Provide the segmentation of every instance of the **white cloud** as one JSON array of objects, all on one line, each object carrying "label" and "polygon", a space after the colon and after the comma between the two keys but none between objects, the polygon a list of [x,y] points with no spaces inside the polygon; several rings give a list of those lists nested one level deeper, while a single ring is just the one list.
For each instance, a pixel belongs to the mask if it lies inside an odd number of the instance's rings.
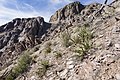
[{"label": "white cloud", "polygon": [[[37,10],[33,7],[36,7],[31,5],[30,4],[21,2],[22,3],[18,3],[17,0],[0,0],[0,25],[2,25],[10,21],[15,18],[24,18],[33,17],[42,16],[45,20],[46,21],[48,22],[51,15],[54,14],[55,11],[62,6],[63,6],[73,1],[76,1],[74,0],[50,0],[46,1],[50,4],[46,5],[46,10]],[[5,4],[10,4],[15,6],[15,7],[14,9],[10,7],[7,6],[6,8]],[[42,0],[41,1],[37,0],[35,1],[41,2]],[[60,7],[59,5],[60,3]]]},{"label": "white cloud", "polygon": [[[22,7],[26,7],[24,8],[28,9],[28,11],[24,11],[20,10],[21,6],[19,5],[18,4],[15,0],[0,0],[0,25],[2,25],[6,23],[15,18],[22,18],[35,17],[40,16],[44,17],[45,21],[49,21],[49,18],[51,14],[51,12],[40,12],[35,10],[34,7],[26,3],[23,3]],[[13,9],[9,7],[4,6],[5,3],[9,3],[8,2],[13,4],[17,6],[15,7],[18,9]]]},{"label": "white cloud", "polygon": [[[23,18],[33,17],[42,16],[45,20],[46,21],[48,22],[51,15],[55,13],[54,12],[63,6],[69,3],[74,1],[78,1],[79,0],[46,0],[46,2],[47,2],[50,4],[46,5],[45,4],[46,10],[36,10],[34,7],[36,6],[33,6],[27,3],[23,3],[22,1],[22,3],[18,3],[17,0],[0,0],[0,25],[5,24],[5,23],[10,21],[11,20],[15,18],[21,18],[25,17]],[[104,0],[89,0],[84,3],[87,4],[97,1],[98,2],[104,2]],[[10,7],[6,7],[5,4],[11,4],[15,6],[15,7],[14,9]],[[41,2],[45,0],[35,0],[39,2]],[[81,0],[81,1],[80,2],[84,0]],[[110,1],[112,0],[108,0]]]}]

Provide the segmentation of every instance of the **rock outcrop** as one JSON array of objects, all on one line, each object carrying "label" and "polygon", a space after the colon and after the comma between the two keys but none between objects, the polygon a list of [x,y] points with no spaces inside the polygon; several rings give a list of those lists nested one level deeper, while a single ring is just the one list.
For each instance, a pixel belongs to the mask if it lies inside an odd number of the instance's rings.
[{"label": "rock outcrop", "polygon": [[65,6],[65,7],[58,10],[58,12],[57,10],[55,14],[51,16],[50,21],[51,22],[58,22],[62,20],[66,20],[66,18],[69,18],[70,19],[74,17],[74,15],[80,14],[83,9],[86,7],[79,2],[72,2],[74,3],[70,3],[70,4]]},{"label": "rock outcrop", "polygon": [[[15,19],[12,21],[0,27],[1,28],[0,31],[1,29],[0,34],[1,34],[0,36],[1,38],[0,43],[1,41],[0,45],[0,49],[1,49],[8,45],[9,46],[11,46],[15,43],[22,42],[24,41],[25,43],[30,41],[35,43],[35,37],[39,38],[45,33],[45,29],[46,31],[48,27],[49,28],[51,26],[47,26],[46,27],[47,23],[45,23],[43,18],[42,17],[39,17],[35,18],[24,18],[20,19],[20,18]],[[32,45],[34,44],[30,44],[28,45]],[[28,40],[28,41],[25,40],[29,39]],[[26,46],[28,46],[27,44]]]},{"label": "rock outcrop", "polygon": [[42,17],[38,17],[34,18],[21,18],[23,19],[17,18],[10,22],[0,27],[0,47],[1,51],[0,56],[1,54],[0,59],[0,63],[5,63],[7,62],[7,58],[6,60],[7,56],[9,59],[13,57],[16,57],[14,56],[23,52],[23,51],[29,48],[33,48],[36,45],[41,43],[41,39],[44,34],[47,34],[47,30],[51,27],[51,24],[50,23],[46,23]]}]

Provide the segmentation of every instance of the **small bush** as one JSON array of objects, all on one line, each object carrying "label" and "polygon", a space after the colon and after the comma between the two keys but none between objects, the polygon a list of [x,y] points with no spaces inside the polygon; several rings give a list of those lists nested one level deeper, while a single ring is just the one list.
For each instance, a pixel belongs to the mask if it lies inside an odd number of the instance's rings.
[{"label": "small bush", "polygon": [[38,71],[36,73],[41,79],[45,74],[47,70],[44,68],[38,68]]},{"label": "small bush", "polygon": [[70,46],[70,34],[68,32],[64,32],[60,34],[62,35],[60,36],[63,46],[67,47]]},{"label": "small bush", "polygon": [[61,56],[63,55],[59,52],[55,51],[55,53],[54,51],[56,59],[63,57]]},{"label": "small bush", "polygon": [[49,42],[45,44],[44,53],[49,54],[47,53],[51,53],[52,49],[51,48],[51,44],[52,46],[51,42]]},{"label": "small bush", "polygon": [[45,48],[44,51],[46,54],[51,53],[51,47],[49,46]]},{"label": "small bush", "polygon": [[[89,28],[89,24],[86,24],[82,27],[80,27],[76,28],[75,33],[74,31],[71,35],[67,30],[67,32],[63,32],[61,35],[61,38],[63,45],[67,47],[71,45],[71,44],[74,45],[75,48],[77,47],[79,48],[75,49],[75,51],[75,52],[79,53],[79,56],[83,58],[89,50],[91,48],[92,44],[91,43],[91,39],[93,38],[93,34],[91,32],[88,28]],[[59,54],[55,55],[58,56],[62,56]],[[75,35],[72,35],[73,34]]]},{"label": "small bush", "polygon": [[29,54],[28,53],[24,53],[20,58],[17,63],[17,64],[13,69],[10,74],[6,77],[6,80],[15,80],[15,78],[16,78],[21,74],[25,72],[29,66],[31,62],[31,58]]},{"label": "small bush", "polygon": [[47,60],[43,61],[41,61],[42,68],[43,67],[45,67],[47,69],[49,66],[49,61]]},{"label": "small bush", "polygon": [[44,60],[46,61],[41,61],[40,65],[41,63],[41,68],[38,68],[38,71],[36,73],[41,79],[45,74],[49,67],[50,67],[49,62],[48,60]]},{"label": "small bush", "polygon": [[[81,27],[83,28],[80,28],[78,35],[79,41],[80,39],[79,43],[76,43],[80,45],[78,46],[79,48],[74,51],[80,54],[78,55],[81,57],[83,57],[86,53],[87,52],[88,52],[92,45],[91,42],[92,37],[92,33],[89,31],[91,30],[89,30],[85,27]],[[75,39],[74,40],[73,38],[74,42],[76,42]]]},{"label": "small bush", "polygon": [[78,32],[77,32],[73,35],[72,39],[71,39],[74,44],[80,44],[81,43],[81,39]]}]

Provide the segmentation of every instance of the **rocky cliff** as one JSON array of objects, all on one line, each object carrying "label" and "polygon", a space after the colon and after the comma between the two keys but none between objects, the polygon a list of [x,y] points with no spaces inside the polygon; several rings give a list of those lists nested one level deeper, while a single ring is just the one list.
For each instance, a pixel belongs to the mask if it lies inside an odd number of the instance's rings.
[{"label": "rocky cliff", "polygon": [[56,22],[62,21],[68,19],[66,18],[71,19],[73,17],[75,16],[73,15],[77,15],[81,13],[81,11],[86,7],[79,2],[75,2],[73,3],[72,3],[68,5],[67,5],[63,8],[62,8],[57,11],[56,12],[55,14],[51,16],[50,21],[51,22],[53,22],[58,21]]},{"label": "rocky cliff", "polygon": [[[30,18],[24,18],[20,19],[20,18],[15,19],[8,23],[4,25],[0,26],[0,76],[2,80],[120,80],[120,42],[119,44],[120,38],[120,15],[120,1],[116,1],[110,4],[105,6],[101,12],[98,12],[100,8],[104,5],[98,3],[94,3],[89,5],[83,5],[79,2],[74,2],[69,4],[55,12],[55,14],[51,16],[50,21],[49,23],[45,22],[44,18],[40,17]],[[27,56],[21,56],[24,55],[27,54]],[[29,54],[31,58],[28,57]]]},{"label": "rocky cliff", "polygon": [[[46,35],[47,37],[47,32],[49,31],[47,31],[51,26],[51,24],[49,23],[44,22],[44,19],[42,17],[38,17],[34,18],[21,18],[23,19],[17,18],[10,22],[0,27],[0,50],[1,48],[0,56],[1,54],[0,62],[3,68],[5,63],[5,66],[9,66],[9,62],[11,61],[11,58],[13,58],[17,57],[17,55],[21,54],[23,51],[29,49],[27,48],[32,48],[36,45],[41,43],[45,38]],[[6,59],[10,59],[10,61],[8,60]]]}]

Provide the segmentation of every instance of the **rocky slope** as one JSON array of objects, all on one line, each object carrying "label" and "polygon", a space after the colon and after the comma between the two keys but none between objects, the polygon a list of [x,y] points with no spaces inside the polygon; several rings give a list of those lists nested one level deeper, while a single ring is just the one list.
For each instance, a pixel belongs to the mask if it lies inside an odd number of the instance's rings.
[{"label": "rocky slope", "polygon": [[[102,4],[95,3],[93,4],[87,5],[83,5],[79,2],[74,2],[67,5],[63,8],[59,9],[55,14],[51,16],[50,21],[50,23],[46,23],[42,17],[32,18],[24,18],[22,19],[18,18],[0,27],[0,75],[2,80],[57,80],[120,80],[120,42],[119,44],[120,36],[120,1],[115,1],[115,2],[105,6],[102,11],[102,12],[95,15],[100,8],[101,8]],[[79,46],[83,45],[79,43],[79,31],[83,26],[87,27],[92,34],[93,38],[89,40],[92,44],[89,49],[90,50],[87,50],[81,54],[81,52],[77,52],[75,51],[78,47],[81,49]],[[16,69],[15,68],[20,62],[19,58],[20,58],[23,53],[23,55],[27,52],[27,53],[31,53],[29,54],[32,59],[30,64],[26,71],[22,70],[20,72],[20,69],[25,69],[20,67]],[[12,73],[16,74],[15,73],[15,69],[17,73],[21,73],[19,75],[13,76]],[[63,43],[64,42],[69,45],[64,46]],[[25,52],[22,51],[28,50]],[[63,33],[65,34],[67,35],[63,35]],[[26,64],[22,65],[23,66]],[[9,78],[7,77],[10,76]]]},{"label": "rocky slope", "polygon": [[9,60],[8,62],[7,57],[8,59],[13,58],[15,58],[15,55],[17,55],[21,53],[23,51],[29,48],[31,48],[40,43],[41,43],[40,37],[41,39],[42,35],[47,33],[46,29],[47,30],[49,27],[50,29],[50,24],[43,21],[45,20],[41,17],[36,17],[38,18],[32,18],[24,19],[26,18],[21,19],[19,18],[15,19],[12,21],[0,27],[0,44],[1,54],[0,58],[1,56],[0,61],[1,65],[5,66],[4,65],[4,64],[7,65],[7,61],[9,64]]}]

